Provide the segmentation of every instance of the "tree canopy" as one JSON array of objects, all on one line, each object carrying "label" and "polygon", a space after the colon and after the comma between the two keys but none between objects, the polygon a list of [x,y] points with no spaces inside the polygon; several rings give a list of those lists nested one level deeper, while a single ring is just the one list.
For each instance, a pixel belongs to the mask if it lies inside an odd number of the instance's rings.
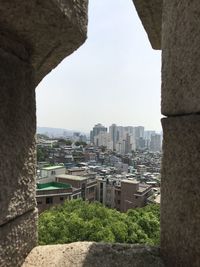
[{"label": "tree canopy", "polygon": [[159,218],[160,214],[158,205],[149,205],[144,208],[127,210],[129,211],[126,213],[121,213],[115,210],[107,208],[98,202],[90,203],[86,201],[78,200],[70,200],[72,201],[67,201],[62,205],[55,207],[42,213],[39,218],[39,245],[54,244],[61,244],[79,241],[90,241],[116,243],[114,242],[127,243],[139,243],[155,245],[159,244],[159,237],[160,229]]},{"label": "tree canopy", "polygon": [[83,141],[76,141],[75,144],[77,146],[81,146],[86,147],[87,145],[87,143]]}]

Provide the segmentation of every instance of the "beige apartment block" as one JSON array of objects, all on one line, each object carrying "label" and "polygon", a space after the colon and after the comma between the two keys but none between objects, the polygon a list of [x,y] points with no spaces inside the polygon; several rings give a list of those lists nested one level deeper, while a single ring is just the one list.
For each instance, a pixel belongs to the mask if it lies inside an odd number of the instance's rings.
[{"label": "beige apartment block", "polygon": [[81,191],[81,197],[83,200],[94,201],[96,200],[96,194],[97,182],[95,179],[91,179],[83,176],[67,175],[60,175],[56,176],[56,181],[60,183],[66,183],[72,185],[73,188],[80,189]]},{"label": "beige apartment block", "polygon": [[129,209],[143,207],[148,204],[147,203],[147,199],[152,193],[151,186],[145,184],[141,184],[138,182],[139,181],[126,179],[121,181],[121,186],[119,186],[115,192],[116,192],[116,204],[121,212],[125,212]]}]

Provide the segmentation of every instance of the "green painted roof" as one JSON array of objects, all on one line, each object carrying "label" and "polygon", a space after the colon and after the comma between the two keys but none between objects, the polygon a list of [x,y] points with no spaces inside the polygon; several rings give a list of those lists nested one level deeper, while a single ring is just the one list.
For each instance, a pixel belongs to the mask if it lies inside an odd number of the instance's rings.
[{"label": "green painted roof", "polygon": [[71,185],[66,183],[67,184],[63,183],[53,182],[48,182],[50,183],[45,183],[37,184],[37,189],[35,190],[48,190],[63,189],[67,189],[72,187]]}]

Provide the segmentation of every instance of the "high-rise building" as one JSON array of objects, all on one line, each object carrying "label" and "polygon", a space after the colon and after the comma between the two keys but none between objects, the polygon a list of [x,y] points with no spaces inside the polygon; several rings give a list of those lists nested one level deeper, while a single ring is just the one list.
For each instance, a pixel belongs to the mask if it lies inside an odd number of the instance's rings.
[{"label": "high-rise building", "polygon": [[105,132],[100,132],[99,134],[94,137],[94,145],[97,146],[103,146],[109,148],[107,149],[112,149],[113,145],[112,146],[112,141],[109,133]]},{"label": "high-rise building", "polygon": [[111,139],[113,143],[113,150],[116,150],[116,144],[118,140],[119,137],[118,128],[116,124],[112,124],[109,128],[109,134],[110,132]]},{"label": "high-rise building", "polygon": [[154,152],[161,151],[161,135],[159,134],[153,134],[155,135],[151,135],[150,148],[150,150]]},{"label": "high-rise building", "polygon": [[98,135],[99,135],[100,132],[107,132],[107,128],[101,124],[99,123],[100,124],[96,124],[93,128],[93,129],[90,133],[90,142],[94,144],[94,137]]},{"label": "high-rise building", "polygon": [[157,132],[153,131],[147,130],[149,131],[144,131],[144,139],[147,140],[151,140],[151,135],[155,135],[155,133]]},{"label": "high-rise building", "polygon": [[136,147],[137,149],[141,149],[141,143],[144,137],[144,127],[142,126],[137,126],[139,127],[135,127],[135,135]]},{"label": "high-rise building", "polygon": [[135,135],[136,139],[139,139],[140,137],[144,138],[144,127],[142,126],[137,126],[139,127],[135,127]]}]

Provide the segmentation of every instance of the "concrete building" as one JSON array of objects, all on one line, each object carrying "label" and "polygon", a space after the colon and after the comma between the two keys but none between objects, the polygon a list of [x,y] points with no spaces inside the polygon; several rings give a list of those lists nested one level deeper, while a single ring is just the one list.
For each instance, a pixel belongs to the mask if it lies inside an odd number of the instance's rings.
[{"label": "concrete building", "polygon": [[115,187],[115,204],[117,209],[122,212],[126,212],[129,209],[141,207],[147,205],[147,201],[148,197],[152,194],[152,186],[151,186],[144,184],[140,184],[138,181],[125,179],[126,180],[121,180],[121,185]]},{"label": "concrete building", "polygon": [[63,204],[65,200],[69,200],[72,198],[73,192],[72,187],[70,184],[54,182],[51,182],[47,183],[37,184],[36,191],[36,198],[38,210],[39,213],[43,212],[43,211],[48,209],[53,206],[60,204]]},{"label": "concrete building", "polygon": [[109,148],[113,149],[113,141],[112,141],[110,133],[104,132],[100,132],[99,134],[94,137],[94,145],[97,146],[103,146],[109,149]]},{"label": "concrete building", "polygon": [[157,134],[153,134],[155,135],[151,135],[150,147],[150,151],[157,152],[161,151],[161,135]]},{"label": "concrete building", "polygon": [[65,173],[69,175],[78,176],[86,175],[87,173],[85,168],[83,167],[71,167],[73,168],[68,168]]},{"label": "concrete building", "polygon": [[101,132],[107,132],[107,128],[102,125],[102,124],[99,123],[97,124],[93,127],[93,129],[90,133],[90,143],[94,144],[94,140],[95,136],[99,135]]},{"label": "concrete building", "polygon": [[98,201],[106,206],[110,208],[115,208],[115,181],[107,178],[107,179],[102,178],[98,178],[97,181],[97,201]]},{"label": "concrete building", "polygon": [[97,184],[96,180],[87,178],[87,177],[71,175],[57,175],[55,181],[61,183],[66,184],[64,183],[69,184],[73,187],[79,189],[80,187],[81,191],[81,197],[83,200],[94,201],[96,200],[96,192]]},{"label": "concrete building", "polygon": [[135,127],[135,135],[136,139],[143,138],[144,138],[144,127],[142,126],[139,126]]},{"label": "concrete building", "polygon": [[109,128],[109,133],[111,137],[111,141],[113,142],[113,146],[112,150],[114,151],[116,148],[116,144],[118,140],[119,136],[118,132],[118,128],[116,124],[112,124]]},{"label": "concrete building", "polygon": [[63,166],[59,166],[59,165],[57,166],[53,166],[45,167],[41,168],[39,178],[40,182],[46,182],[44,183],[55,181],[55,179],[56,175],[63,174],[67,173],[66,172],[66,168]]}]

